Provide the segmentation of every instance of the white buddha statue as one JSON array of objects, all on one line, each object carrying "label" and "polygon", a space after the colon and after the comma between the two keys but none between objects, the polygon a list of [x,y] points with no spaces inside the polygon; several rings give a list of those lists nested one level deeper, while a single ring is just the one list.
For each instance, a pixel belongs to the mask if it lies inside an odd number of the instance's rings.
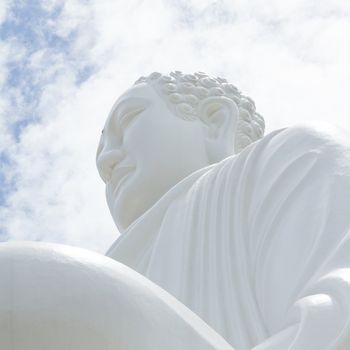
[{"label": "white buddha statue", "polygon": [[18,350],[89,349],[156,350],[165,349],[298,350],[350,349],[350,214],[350,135],[329,125],[306,125],[274,131],[263,138],[264,120],[256,113],[253,101],[223,79],[210,77],[203,73],[188,75],[176,71],[167,76],[156,73],[140,79],[117,100],[107,120],[97,153],[97,166],[106,186],[107,203],[121,235],[107,253],[108,257],[69,247],[36,243],[0,244],[0,348]]},{"label": "white buddha statue", "polygon": [[107,202],[121,236],[106,254],[137,271],[169,292],[199,316],[237,350],[290,349],[350,349],[350,248],[348,241],[350,225],[350,135],[328,125],[306,125],[275,131],[263,138],[264,120],[256,113],[254,103],[224,79],[210,77],[203,73],[190,75],[174,72],[168,76],[157,73],[141,78],[117,100],[105,125],[97,155],[99,173],[106,183]]}]

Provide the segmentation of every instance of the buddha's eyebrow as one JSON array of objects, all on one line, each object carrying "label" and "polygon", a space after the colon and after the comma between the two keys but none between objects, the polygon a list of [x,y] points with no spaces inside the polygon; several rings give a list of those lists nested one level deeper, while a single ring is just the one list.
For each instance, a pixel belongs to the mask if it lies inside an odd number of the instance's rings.
[{"label": "buddha's eyebrow", "polygon": [[131,107],[136,104],[136,108],[142,106],[146,107],[149,103],[147,99],[139,97],[131,97],[129,98],[125,98],[118,102],[118,104],[113,107],[111,114],[111,119],[115,119],[114,118],[119,116],[122,111],[123,113],[123,109],[128,109],[126,108]]}]

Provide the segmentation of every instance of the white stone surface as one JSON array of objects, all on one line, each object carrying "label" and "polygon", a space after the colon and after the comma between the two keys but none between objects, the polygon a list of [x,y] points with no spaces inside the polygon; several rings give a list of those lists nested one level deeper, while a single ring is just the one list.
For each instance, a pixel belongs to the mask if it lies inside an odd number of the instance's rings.
[{"label": "white stone surface", "polygon": [[0,279],[1,283],[0,302],[0,350],[93,350],[186,349],[232,349],[227,343],[194,314],[163,290],[131,269],[106,257],[89,251],[61,245],[38,243],[1,243],[0,248]]}]

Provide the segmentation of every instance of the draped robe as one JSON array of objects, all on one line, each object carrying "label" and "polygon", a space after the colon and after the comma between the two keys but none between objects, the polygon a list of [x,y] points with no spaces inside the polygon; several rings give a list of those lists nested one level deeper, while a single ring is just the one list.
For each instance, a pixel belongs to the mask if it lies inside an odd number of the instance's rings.
[{"label": "draped robe", "polygon": [[240,153],[190,175],[170,190],[117,240],[106,254],[139,272],[169,292],[198,315],[229,342],[235,350],[292,349],[316,350],[327,349],[350,349],[350,135],[333,127],[318,125],[293,127],[276,131],[249,146]]}]

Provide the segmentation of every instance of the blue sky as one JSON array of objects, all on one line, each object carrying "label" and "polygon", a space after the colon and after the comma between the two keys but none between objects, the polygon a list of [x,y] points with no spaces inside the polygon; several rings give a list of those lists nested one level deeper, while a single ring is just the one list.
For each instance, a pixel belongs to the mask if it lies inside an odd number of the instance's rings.
[{"label": "blue sky", "polygon": [[[37,104],[40,100],[41,93],[45,86],[45,81],[38,79],[38,71],[30,67],[30,57],[40,50],[47,50],[52,53],[63,54],[69,63],[69,54],[70,42],[74,41],[74,30],[66,37],[58,36],[50,27],[50,23],[55,22],[62,13],[65,4],[59,2],[51,8],[44,7],[42,2],[38,1],[22,2],[24,1],[16,1],[8,3],[8,10],[9,14],[2,23],[0,29],[0,39],[4,42],[14,42],[26,52],[20,60],[8,61],[6,65],[7,77],[4,87],[6,89],[11,89],[20,90],[22,104],[20,106],[14,95],[10,100],[13,110],[19,115],[19,119],[11,125],[11,129],[17,141],[19,139],[21,130],[39,118],[36,108]],[[83,64],[75,67],[76,80],[78,85],[89,77],[90,69]]]},{"label": "blue sky", "polygon": [[1,135],[0,160],[0,240],[43,240],[80,246],[104,252],[118,235],[104,201],[104,189],[95,168],[95,152],[100,131],[109,110],[115,99],[140,76],[155,71],[181,70],[190,73],[198,70],[225,77],[254,99],[258,110],[265,118],[268,132],[278,128],[311,120],[317,120],[334,123],[343,128],[350,129],[347,94],[350,77],[348,66],[350,59],[350,2],[346,0],[327,1],[323,0],[232,0],[228,1],[182,0],[125,1],[113,0],[70,0],[14,1],[3,0],[0,4],[0,131]]}]

